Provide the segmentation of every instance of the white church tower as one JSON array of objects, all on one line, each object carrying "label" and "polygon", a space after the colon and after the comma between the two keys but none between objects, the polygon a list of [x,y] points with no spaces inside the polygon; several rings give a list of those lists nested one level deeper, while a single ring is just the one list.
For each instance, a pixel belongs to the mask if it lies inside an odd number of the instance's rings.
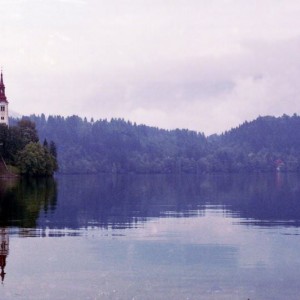
[{"label": "white church tower", "polygon": [[8,126],[9,123],[8,118],[8,102],[5,93],[5,86],[3,82],[3,75],[1,70],[0,88],[0,124],[5,124]]}]

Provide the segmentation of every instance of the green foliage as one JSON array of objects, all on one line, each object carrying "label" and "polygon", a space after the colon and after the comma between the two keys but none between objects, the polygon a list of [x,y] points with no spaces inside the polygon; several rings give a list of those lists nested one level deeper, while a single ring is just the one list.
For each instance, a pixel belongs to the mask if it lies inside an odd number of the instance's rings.
[{"label": "green foliage", "polygon": [[[207,140],[203,134],[187,130],[164,130],[143,125],[137,125],[122,119],[102,120],[90,122],[77,116],[73,116],[65,118],[60,116],[49,116],[47,120],[38,116],[29,117],[36,123],[41,141],[48,140],[55,140],[58,146],[57,150],[55,145],[49,144],[50,153],[57,156],[61,172],[66,173],[99,173],[103,172],[124,173],[163,173],[190,172],[196,172],[197,168],[197,161],[206,154],[207,148]],[[181,161],[181,168],[177,168],[178,161]]]},{"label": "green foliage", "polygon": [[206,137],[203,134],[187,130],[165,130],[129,122],[122,119],[102,120],[89,122],[77,116],[72,116],[65,118],[61,116],[33,116],[29,117],[36,124],[41,140],[53,140],[57,142],[58,148],[51,142],[44,146],[49,149],[52,156],[57,157],[61,172],[66,173],[159,173],[182,173],[235,172],[272,172],[279,168],[283,171],[300,171],[300,117],[296,115],[290,117],[285,115],[279,118],[271,117],[260,117],[251,122],[247,122],[221,135]]},{"label": "green foliage", "polygon": [[8,127],[5,125],[0,125],[0,149],[2,157],[5,159],[6,163],[19,168],[21,174],[32,175],[38,176],[39,175],[52,175],[58,168],[56,158],[51,152],[51,150],[54,154],[53,148],[56,149],[54,142],[50,141],[50,147],[46,142],[43,146],[39,144],[37,131],[35,125],[35,123],[28,119],[22,119],[14,126]]},{"label": "green foliage", "polygon": [[56,145],[52,140],[50,143],[49,150],[50,154],[55,158],[57,158],[57,150]]},{"label": "green foliage", "polygon": [[218,159],[218,152],[222,151],[228,155],[227,159],[219,160],[218,163],[227,171],[269,172],[278,169],[282,171],[291,171],[296,172],[300,171],[300,117],[294,114],[290,117],[286,115],[277,118],[269,116],[264,117],[260,117],[251,122],[246,122],[238,127],[231,130],[218,137],[214,136],[211,142],[213,148],[218,150],[213,151],[214,158]]},{"label": "green foliage", "polygon": [[17,154],[17,164],[20,170],[21,174],[32,176],[47,176],[52,175],[56,168],[55,158],[51,155],[47,148],[46,148],[37,142],[30,142],[25,146],[23,150],[19,151]]},{"label": "green foliage", "polygon": [[38,136],[37,131],[33,122],[28,119],[23,119],[18,122],[16,126],[8,127],[5,125],[0,125],[0,143],[2,144],[1,149],[1,153],[5,160],[9,163],[14,165],[16,161],[16,156],[17,152],[23,149],[28,143],[33,142],[38,142]]}]

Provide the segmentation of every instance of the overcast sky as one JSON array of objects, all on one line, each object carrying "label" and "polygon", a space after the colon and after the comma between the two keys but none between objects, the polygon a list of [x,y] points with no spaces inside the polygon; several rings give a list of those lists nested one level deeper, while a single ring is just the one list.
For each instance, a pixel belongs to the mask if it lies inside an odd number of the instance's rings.
[{"label": "overcast sky", "polygon": [[3,67],[6,90],[11,110],[21,114],[72,115],[100,118],[120,117],[137,122],[169,129],[186,128],[210,134],[221,132],[260,115],[276,115],[300,113],[300,0],[59,0],[0,0],[0,63]]}]

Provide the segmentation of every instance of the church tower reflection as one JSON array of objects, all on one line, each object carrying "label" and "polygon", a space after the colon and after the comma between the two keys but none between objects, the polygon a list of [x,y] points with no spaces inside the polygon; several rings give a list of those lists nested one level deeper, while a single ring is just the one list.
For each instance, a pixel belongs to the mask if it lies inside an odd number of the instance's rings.
[{"label": "church tower reflection", "polygon": [[0,231],[0,262],[1,274],[0,272],[1,280],[2,284],[4,280],[5,274],[6,259],[8,255],[9,251],[9,236],[5,228],[1,228]]}]

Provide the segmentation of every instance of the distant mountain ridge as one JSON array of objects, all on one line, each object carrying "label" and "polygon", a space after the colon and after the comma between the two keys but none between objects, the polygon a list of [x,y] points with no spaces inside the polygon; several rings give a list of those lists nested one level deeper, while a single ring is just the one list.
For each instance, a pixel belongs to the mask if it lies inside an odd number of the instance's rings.
[{"label": "distant mountain ridge", "polygon": [[122,119],[102,120],[90,122],[77,116],[64,117],[60,116],[50,116],[47,119],[44,115],[38,116],[33,115],[28,117],[35,122],[41,140],[52,140],[57,144],[59,166],[62,173],[158,173],[183,173],[232,172],[271,172],[276,170],[300,172],[300,117],[295,114],[291,116],[274,117],[270,116],[260,117],[250,122],[246,122],[220,135],[215,135],[207,137],[203,134],[188,130],[166,130],[133,123]]}]

